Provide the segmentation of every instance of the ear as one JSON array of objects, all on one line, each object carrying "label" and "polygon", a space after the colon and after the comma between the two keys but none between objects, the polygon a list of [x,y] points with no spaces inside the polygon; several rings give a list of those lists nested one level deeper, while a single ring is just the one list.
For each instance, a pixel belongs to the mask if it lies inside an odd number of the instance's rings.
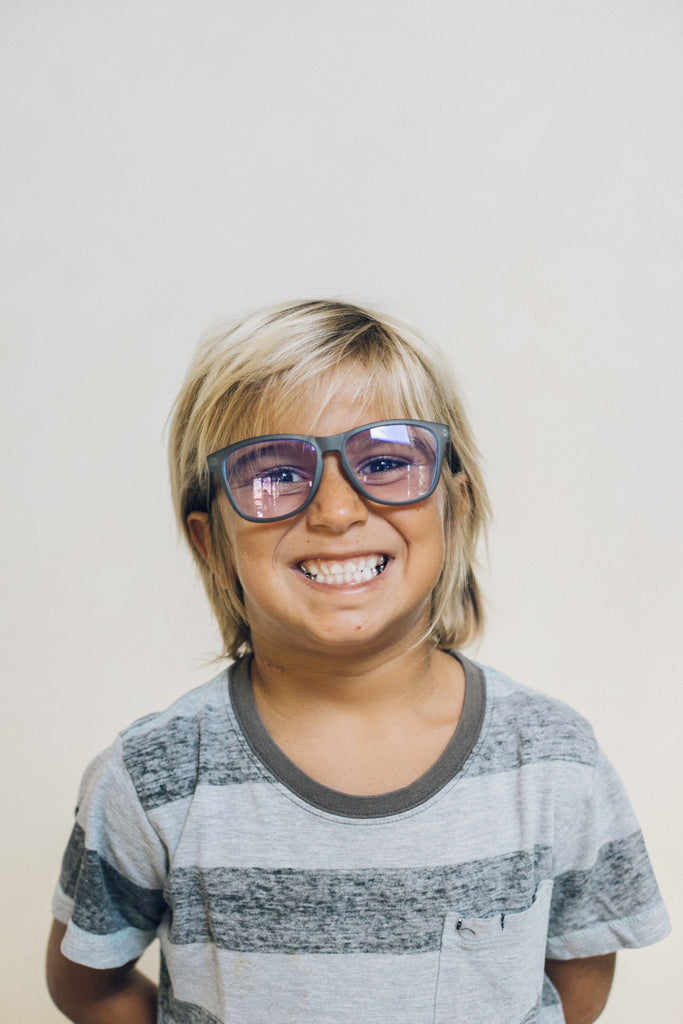
[{"label": "ear", "polygon": [[195,548],[205,562],[211,567],[212,561],[212,551],[210,521],[209,512],[194,511],[189,513],[186,520],[190,537]]},{"label": "ear", "polygon": [[220,556],[220,552],[214,552],[212,542],[210,517],[208,512],[195,511],[188,514],[187,520],[188,529],[193,545],[219,584],[225,588],[227,584],[227,576],[224,561]]}]

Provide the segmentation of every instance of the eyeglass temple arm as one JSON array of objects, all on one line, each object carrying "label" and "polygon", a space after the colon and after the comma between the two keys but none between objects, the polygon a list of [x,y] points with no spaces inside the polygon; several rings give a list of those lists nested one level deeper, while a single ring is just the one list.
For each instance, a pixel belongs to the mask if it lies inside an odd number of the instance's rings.
[{"label": "eyeglass temple arm", "polygon": [[451,440],[449,439],[446,446],[446,455],[448,464],[451,471],[454,475],[462,471],[462,466],[457,452]]}]

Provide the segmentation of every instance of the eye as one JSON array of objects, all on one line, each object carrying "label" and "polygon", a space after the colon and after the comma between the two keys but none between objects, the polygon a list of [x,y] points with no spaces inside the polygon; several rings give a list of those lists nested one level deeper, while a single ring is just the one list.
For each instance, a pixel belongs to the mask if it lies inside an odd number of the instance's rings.
[{"label": "eye", "polygon": [[260,470],[257,475],[262,478],[266,477],[271,481],[283,485],[289,485],[303,483],[306,478],[300,471],[293,467],[283,466],[279,466],[266,470]]},{"label": "eye", "polygon": [[377,456],[367,460],[357,467],[356,473],[360,476],[365,477],[398,471],[405,468],[406,462],[390,456]]},{"label": "eye", "polygon": [[249,473],[242,478],[241,485],[273,493],[281,493],[311,487],[311,475],[305,468],[284,464],[274,464],[269,460],[259,460],[258,463],[249,467]]}]

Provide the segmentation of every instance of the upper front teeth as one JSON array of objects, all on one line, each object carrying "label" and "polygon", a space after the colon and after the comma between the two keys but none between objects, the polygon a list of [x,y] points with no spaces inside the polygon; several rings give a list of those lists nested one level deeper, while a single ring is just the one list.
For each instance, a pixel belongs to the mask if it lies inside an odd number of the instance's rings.
[{"label": "upper front teeth", "polygon": [[299,563],[304,574],[317,581],[328,584],[351,583],[356,583],[371,579],[380,573],[386,566],[387,560],[385,556],[370,556],[341,562],[323,562],[316,560]]}]

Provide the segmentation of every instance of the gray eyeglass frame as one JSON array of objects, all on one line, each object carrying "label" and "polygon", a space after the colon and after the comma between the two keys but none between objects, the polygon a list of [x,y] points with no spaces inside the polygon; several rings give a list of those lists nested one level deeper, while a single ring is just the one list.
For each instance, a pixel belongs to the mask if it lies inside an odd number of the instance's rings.
[{"label": "gray eyeglass frame", "polygon": [[[426,500],[435,490],[440,480],[444,458],[448,454],[448,464],[454,474],[460,471],[461,464],[451,440],[449,427],[445,424],[415,419],[401,418],[377,421],[359,426],[335,435],[321,436],[290,434],[270,434],[245,439],[208,454],[207,463],[209,473],[206,506],[210,512],[213,493],[213,474],[217,476],[232,507],[240,517],[250,522],[261,523],[279,522],[299,514],[311,503],[320,485],[324,467],[323,456],[330,453],[339,454],[342,467],[349,482],[362,497],[376,504],[398,507],[411,505]],[[309,493],[302,505],[292,512],[270,518],[260,518],[248,515],[239,508],[231,492],[225,471],[225,460],[229,455],[254,443],[287,440],[305,442],[315,449],[316,457],[316,467]],[[377,498],[365,491],[352,470],[345,453],[346,442],[355,435],[376,427],[394,425],[417,426],[428,429],[435,437],[437,444],[434,478],[429,490],[418,498],[402,501],[391,501]]]}]

